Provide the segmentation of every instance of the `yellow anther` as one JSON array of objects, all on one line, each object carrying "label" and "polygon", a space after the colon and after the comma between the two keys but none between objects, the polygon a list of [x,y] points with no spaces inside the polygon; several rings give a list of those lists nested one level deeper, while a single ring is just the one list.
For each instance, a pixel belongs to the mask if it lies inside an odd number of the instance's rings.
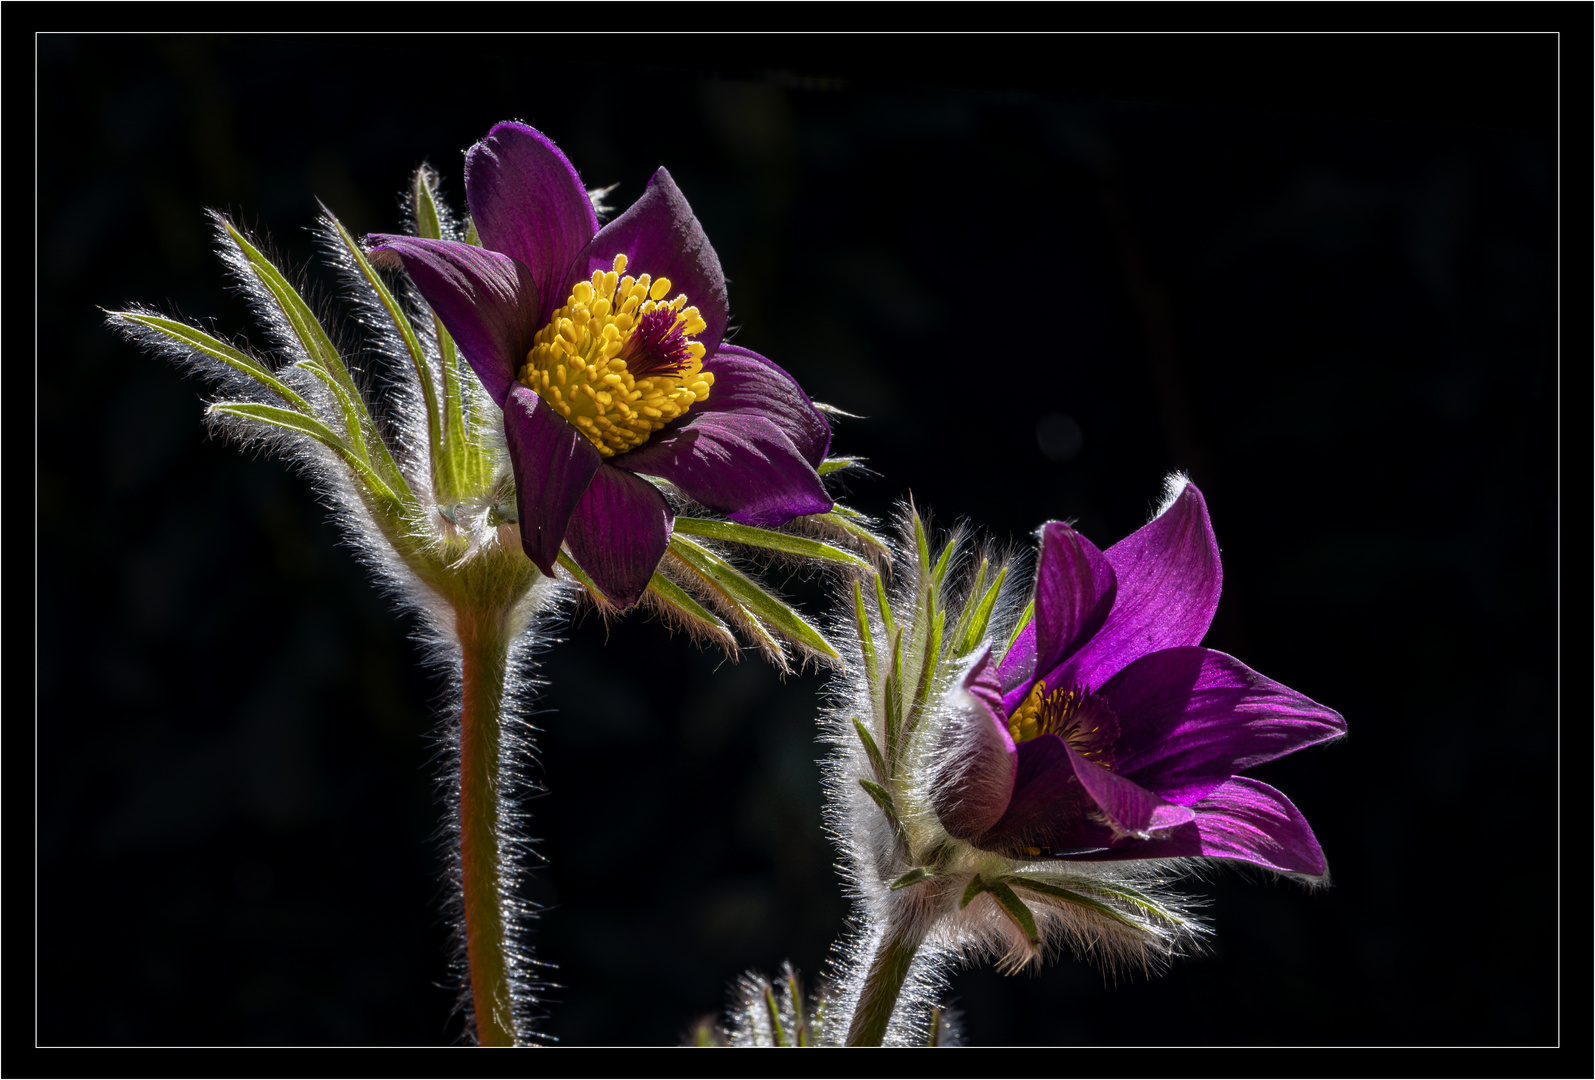
[{"label": "yellow anther", "polygon": [[[628,257],[617,254],[610,270],[595,270],[590,279],[576,282],[567,300],[536,335],[517,377],[589,438],[605,458],[630,450],[709,395],[714,382],[712,374],[702,369],[706,346],[692,339],[706,329],[705,320],[684,294],[665,302],[673,283],[667,279],[627,275]],[[627,347],[644,316],[651,313],[647,340]],[[648,364],[646,378],[638,379],[631,367]],[[662,324],[658,321],[665,311],[675,316]]]}]

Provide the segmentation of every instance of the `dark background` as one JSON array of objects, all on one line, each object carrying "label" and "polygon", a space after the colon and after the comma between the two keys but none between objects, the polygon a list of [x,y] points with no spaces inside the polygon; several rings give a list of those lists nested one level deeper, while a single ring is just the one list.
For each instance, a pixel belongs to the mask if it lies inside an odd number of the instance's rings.
[{"label": "dark background", "polygon": [[[909,490],[944,521],[965,518],[1019,544],[1046,518],[1069,518],[1102,547],[1142,525],[1169,469],[1187,469],[1206,494],[1225,561],[1225,594],[1208,643],[1342,711],[1351,737],[1253,771],[1298,802],[1328,852],[1335,883],[1317,894],[1223,870],[1192,887],[1211,898],[1214,949],[1157,977],[1112,981],[1069,959],[1032,978],[965,971],[953,985],[974,1044],[1543,1044],[1557,1041],[1556,786],[1557,167],[1555,38],[1347,38],[1326,58],[1313,38],[874,39],[867,67],[823,39],[717,40],[718,70],[668,65],[684,39],[406,39],[56,37],[38,39],[38,376],[37,1041],[52,1044],[425,1044],[458,1040],[440,910],[436,741],[443,686],[297,476],[204,435],[201,386],[109,333],[96,309],[145,301],[262,342],[212,256],[203,207],[230,209],[266,229],[296,266],[311,262],[317,196],[357,234],[399,226],[398,193],[417,164],[432,161],[459,206],[463,150],[506,117],[539,126],[622,208],[666,164],[695,207],[730,276],[736,340],[787,366],[814,396],[866,417],[837,424],[835,452],[864,454],[881,478],[852,482],[849,502],[878,515]],[[785,681],[756,659],[732,666],[639,617],[606,629],[588,616],[546,655],[542,763],[539,955],[559,968],[544,1030],[567,1044],[672,1043],[747,967],[819,970],[847,911],[819,821],[815,674]]]}]

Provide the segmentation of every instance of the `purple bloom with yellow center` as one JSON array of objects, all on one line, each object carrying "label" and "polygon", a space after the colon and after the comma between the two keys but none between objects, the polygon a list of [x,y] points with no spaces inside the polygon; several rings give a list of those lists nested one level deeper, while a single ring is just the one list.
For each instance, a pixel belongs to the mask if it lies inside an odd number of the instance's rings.
[{"label": "purple bloom with yellow center", "polygon": [[1222,577],[1218,548],[1200,491],[1187,483],[1157,519],[1104,552],[1063,522],[1043,526],[1032,619],[997,665],[983,655],[964,678],[964,714],[945,728],[937,755],[941,771],[932,804],[947,833],[978,848],[1014,858],[1054,858],[1081,861],[1154,860],[1199,856],[1236,860],[1287,873],[1322,878],[1328,866],[1305,817],[1283,794],[1242,771],[1346,732],[1341,716],[1222,653],[1199,646],[1219,602]]},{"label": "purple bloom with yellow center", "polygon": [[515,479],[522,544],[528,557],[550,577],[562,544],[610,600],[625,607],[640,598],[666,549],[674,520],[671,508],[649,477],[663,480],[692,500],[741,524],[768,528],[832,509],[816,470],[829,449],[830,426],[794,379],[772,361],[725,341],[728,294],[718,258],[682,194],[662,167],[638,201],[602,228],[574,167],[548,138],[521,123],[498,123],[466,156],[466,199],[481,245],[386,234],[368,237],[371,255],[402,264],[501,410]]}]

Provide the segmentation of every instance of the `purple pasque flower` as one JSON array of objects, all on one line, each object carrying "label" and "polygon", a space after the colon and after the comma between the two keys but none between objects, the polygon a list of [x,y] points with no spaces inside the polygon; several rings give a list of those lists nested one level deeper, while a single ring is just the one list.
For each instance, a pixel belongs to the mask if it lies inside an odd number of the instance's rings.
[{"label": "purple pasque flower", "polygon": [[829,448],[830,427],[795,380],[767,358],[725,342],[728,296],[719,260],[688,204],[664,168],[658,170],[637,202],[600,230],[591,200],[571,163],[548,138],[524,124],[500,123],[466,154],[468,208],[482,245],[392,235],[368,236],[371,255],[401,263],[501,408],[515,478],[522,543],[527,556],[550,577],[562,543],[608,598],[624,607],[640,598],[669,542],[674,515],[660,491],[643,476],[663,479],[697,502],[742,524],[770,527],[832,508],[816,470]]},{"label": "purple pasque flower", "polygon": [[1214,856],[1314,878],[1328,873],[1323,853],[1302,813],[1275,788],[1240,774],[1246,769],[1345,733],[1340,715],[1253,671],[1229,655],[1199,647],[1219,601],[1222,576],[1218,550],[1203,497],[1194,485],[1185,483],[1157,519],[1104,552],[1064,523],[1043,526],[1033,618],[998,665],[984,654],[965,676],[966,706],[944,732],[937,756],[941,771],[932,804],[951,836],[1010,857],[1102,861]]}]

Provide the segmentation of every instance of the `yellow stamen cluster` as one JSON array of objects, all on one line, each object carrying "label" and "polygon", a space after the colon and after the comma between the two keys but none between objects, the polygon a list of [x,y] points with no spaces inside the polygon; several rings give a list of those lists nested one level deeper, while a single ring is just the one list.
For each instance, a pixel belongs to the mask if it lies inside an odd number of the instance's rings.
[{"label": "yellow stamen cluster", "polygon": [[1106,731],[1095,708],[1086,705],[1089,695],[1079,690],[1055,690],[1048,694],[1045,680],[1038,680],[1026,699],[1015,709],[1008,722],[1009,732],[1016,744],[1028,741],[1045,734],[1060,736],[1078,753],[1097,764],[1111,768],[1110,746],[1118,734],[1116,723],[1107,725]]},{"label": "yellow stamen cluster", "polygon": [[[565,305],[554,312],[548,325],[538,332],[517,377],[587,436],[605,458],[639,447],[655,432],[707,397],[715,377],[701,368],[706,347],[691,338],[707,326],[696,307],[688,307],[685,293],[666,301],[672,283],[666,278],[624,276],[628,257],[617,254],[611,271],[595,271],[590,281],[577,282]],[[676,338],[673,357],[649,355],[650,344],[634,340],[640,320],[657,309],[676,313],[668,333]]]}]

